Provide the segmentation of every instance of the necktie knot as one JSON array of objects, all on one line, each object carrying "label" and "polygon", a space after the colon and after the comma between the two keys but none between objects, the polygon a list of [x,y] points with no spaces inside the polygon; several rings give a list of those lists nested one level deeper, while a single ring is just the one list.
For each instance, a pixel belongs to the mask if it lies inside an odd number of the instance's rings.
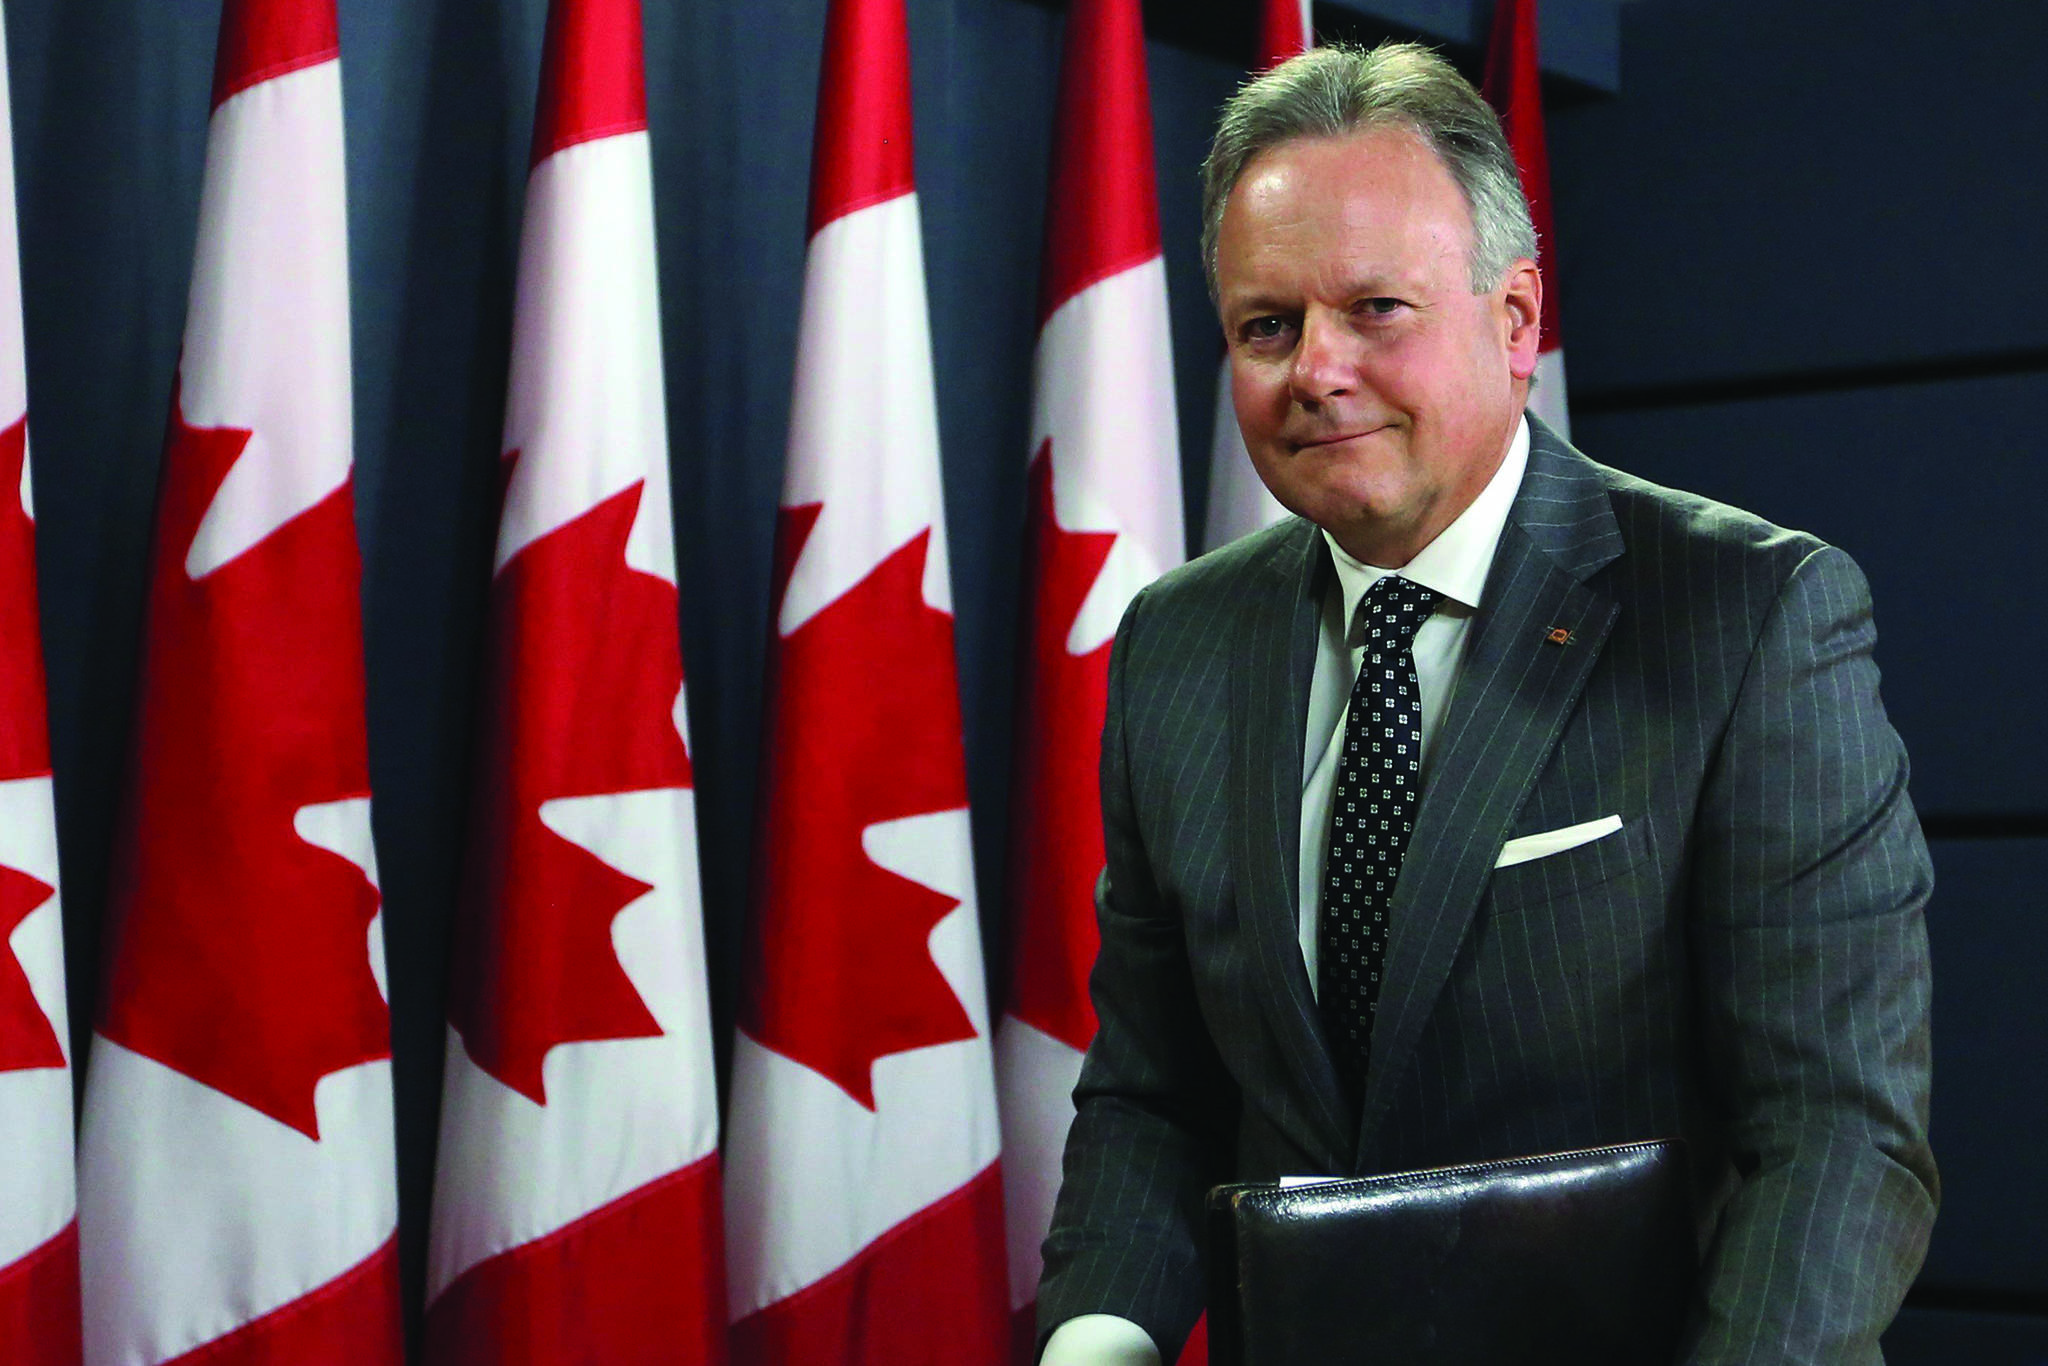
[{"label": "necktie knot", "polygon": [[1433,612],[1440,597],[1435,591],[1399,575],[1389,574],[1372,583],[1361,603],[1359,613],[1361,629],[1365,645],[1406,651],[1411,645],[1416,631]]}]

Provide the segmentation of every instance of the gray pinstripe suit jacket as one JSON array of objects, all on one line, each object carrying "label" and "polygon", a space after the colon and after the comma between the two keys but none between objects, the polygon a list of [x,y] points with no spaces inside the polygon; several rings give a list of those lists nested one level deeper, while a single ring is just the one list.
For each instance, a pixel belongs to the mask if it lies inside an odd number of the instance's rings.
[{"label": "gray pinstripe suit jacket", "polygon": [[[1115,642],[1101,770],[1108,865],[1098,893],[1102,946],[1091,984],[1101,1028],[1083,1067],[1039,1299],[1041,1333],[1082,1312],[1113,1312],[1141,1324],[1171,1357],[1201,1309],[1199,1209],[1216,1180],[1395,1170],[1682,1133],[1701,1184],[1703,1289],[1684,1362],[1866,1364],[1922,1259],[1939,1189],[1927,1141],[1929,968],[1922,912],[1932,873],[1906,789],[1907,758],[1879,703],[1868,585],[1848,556],[1810,537],[1592,463],[1532,420],[1531,462],[1502,538],[1430,769],[1394,902],[1386,978],[1362,1111],[1343,1096],[1297,943],[1297,868],[1304,718],[1328,556],[1313,527],[1297,518],[1171,572],[1132,602]],[[1495,872],[1505,840],[1615,814],[1626,823],[1615,836]]]}]

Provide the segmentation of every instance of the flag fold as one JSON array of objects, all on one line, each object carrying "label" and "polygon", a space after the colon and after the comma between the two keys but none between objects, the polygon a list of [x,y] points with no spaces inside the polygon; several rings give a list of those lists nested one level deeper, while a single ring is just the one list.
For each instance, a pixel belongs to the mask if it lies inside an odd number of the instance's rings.
[{"label": "flag fold", "polygon": [[738,1363],[987,1366],[1004,1352],[1003,1255],[996,1113],[969,825],[920,228],[912,165],[909,49],[903,0],[832,0],[827,19],[815,143],[808,251],[773,589],[762,824],[757,840],[752,946],[734,1050],[726,1185],[733,1356]]},{"label": "flag fold", "polygon": [[4,26],[0,26],[0,1154],[0,1321],[0,1359],[18,1366],[76,1366],[80,1359],[80,1305],[69,1032],[46,693],[38,611],[18,244]]},{"label": "flag fold", "polygon": [[545,1366],[723,1362],[725,1332],[717,1120],[671,509],[640,0],[554,0],[549,11],[518,272],[500,509],[473,797],[449,994],[449,1033],[428,1272],[427,1361],[434,1366]]},{"label": "flag fold", "polygon": [[1014,1360],[1031,1361],[1036,1288],[1081,1057],[1096,1029],[1086,981],[1098,947],[1092,893],[1104,860],[1096,777],[1111,641],[1125,607],[1141,587],[1185,557],[1179,450],[1142,19],[1138,0],[1077,0],[1069,11],[1055,116],[1027,482],[1024,591],[1007,887],[1012,950],[1005,1008],[997,1033]]},{"label": "flag fold", "polygon": [[230,0],[223,9],[185,335],[159,480],[131,767],[112,871],[105,965],[79,1138],[85,1360],[103,1366],[203,1359],[210,1366],[281,1362],[367,1366],[400,1360],[390,1045],[380,901],[371,835],[358,555],[353,510],[349,300],[340,70],[333,0]]}]

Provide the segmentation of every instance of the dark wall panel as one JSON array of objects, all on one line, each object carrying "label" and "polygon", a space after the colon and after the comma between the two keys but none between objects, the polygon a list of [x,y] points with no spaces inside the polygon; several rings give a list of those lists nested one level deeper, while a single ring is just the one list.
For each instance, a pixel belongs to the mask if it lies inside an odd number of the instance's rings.
[{"label": "dark wall panel", "polygon": [[[1539,59],[1545,76],[1558,76],[1584,86],[1610,92],[1620,85],[1620,0],[1546,0],[1539,8]],[[1407,30],[1423,40],[1471,48],[1484,48],[1490,31],[1496,0],[1323,0],[1316,17],[1319,28],[1352,14]]]},{"label": "dark wall panel", "polygon": [[2048,555],[2042,554],[2037,515],[2044,489],[2042,412],[2048,407],[2048,374],[1581,416],[1573,434],[1590,456],[1652,479],[1697,491],[1818,535],[1853,554],[1871,579],[1876,605],[1884,699],[1914,761],[1913,794],[1923,814],[2048,812],[2048,770],[2038,738],[2040,680],[2048,675],[2048,632],[2037,628],[2026,605],[2048,597]]},{"label": "dark wall panel", "polygon": [[1882,1339],[1887,1366],[2048,1366],[2048,1316],[1937,1310],[1909,1306]]},{"label": "dark wall panel", "polygon": [[2048,277],[2037,266],[2048,252],[2048,103],[2048,6],[1999,0],[1874,4],[1861,0],[1661,0],[1623,5],[1622,93],[1554,110],[1550,122],[1564,329],[1575,385],[1597,391],[2048,346]]},{"label": "dark wall panel", "polygon": [[1919,1288],[1928,1292],[2028,1296],[2048,1312],[2048,1166],[2043,1165],[2043,1135],[2048,1133],[2048,1090],[2040,1074],[2048,1053],[2048,993],[2040,977],[2048,952],[2048,839],[1938,840],[1932,848],[1938,881],[1928,920],[1934,967],[1934,1095],[1932,1140],[1943,1180],[1943,1202]]}]

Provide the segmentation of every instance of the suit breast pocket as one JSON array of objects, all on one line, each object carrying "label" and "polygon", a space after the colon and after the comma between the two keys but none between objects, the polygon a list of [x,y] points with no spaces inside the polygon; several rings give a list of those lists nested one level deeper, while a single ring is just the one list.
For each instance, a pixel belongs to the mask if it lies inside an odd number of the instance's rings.
[{"label": "suit breast pocket", "polygon": [[1626,821],[1620,830],[1560,852],[1492,871],[1487,896],[1495,912],[1510,912],[1550,902],[1562,897],[1583,895],[1616,880],[1645,862],[1655,850],[1650,819],[1640,815]]}]

